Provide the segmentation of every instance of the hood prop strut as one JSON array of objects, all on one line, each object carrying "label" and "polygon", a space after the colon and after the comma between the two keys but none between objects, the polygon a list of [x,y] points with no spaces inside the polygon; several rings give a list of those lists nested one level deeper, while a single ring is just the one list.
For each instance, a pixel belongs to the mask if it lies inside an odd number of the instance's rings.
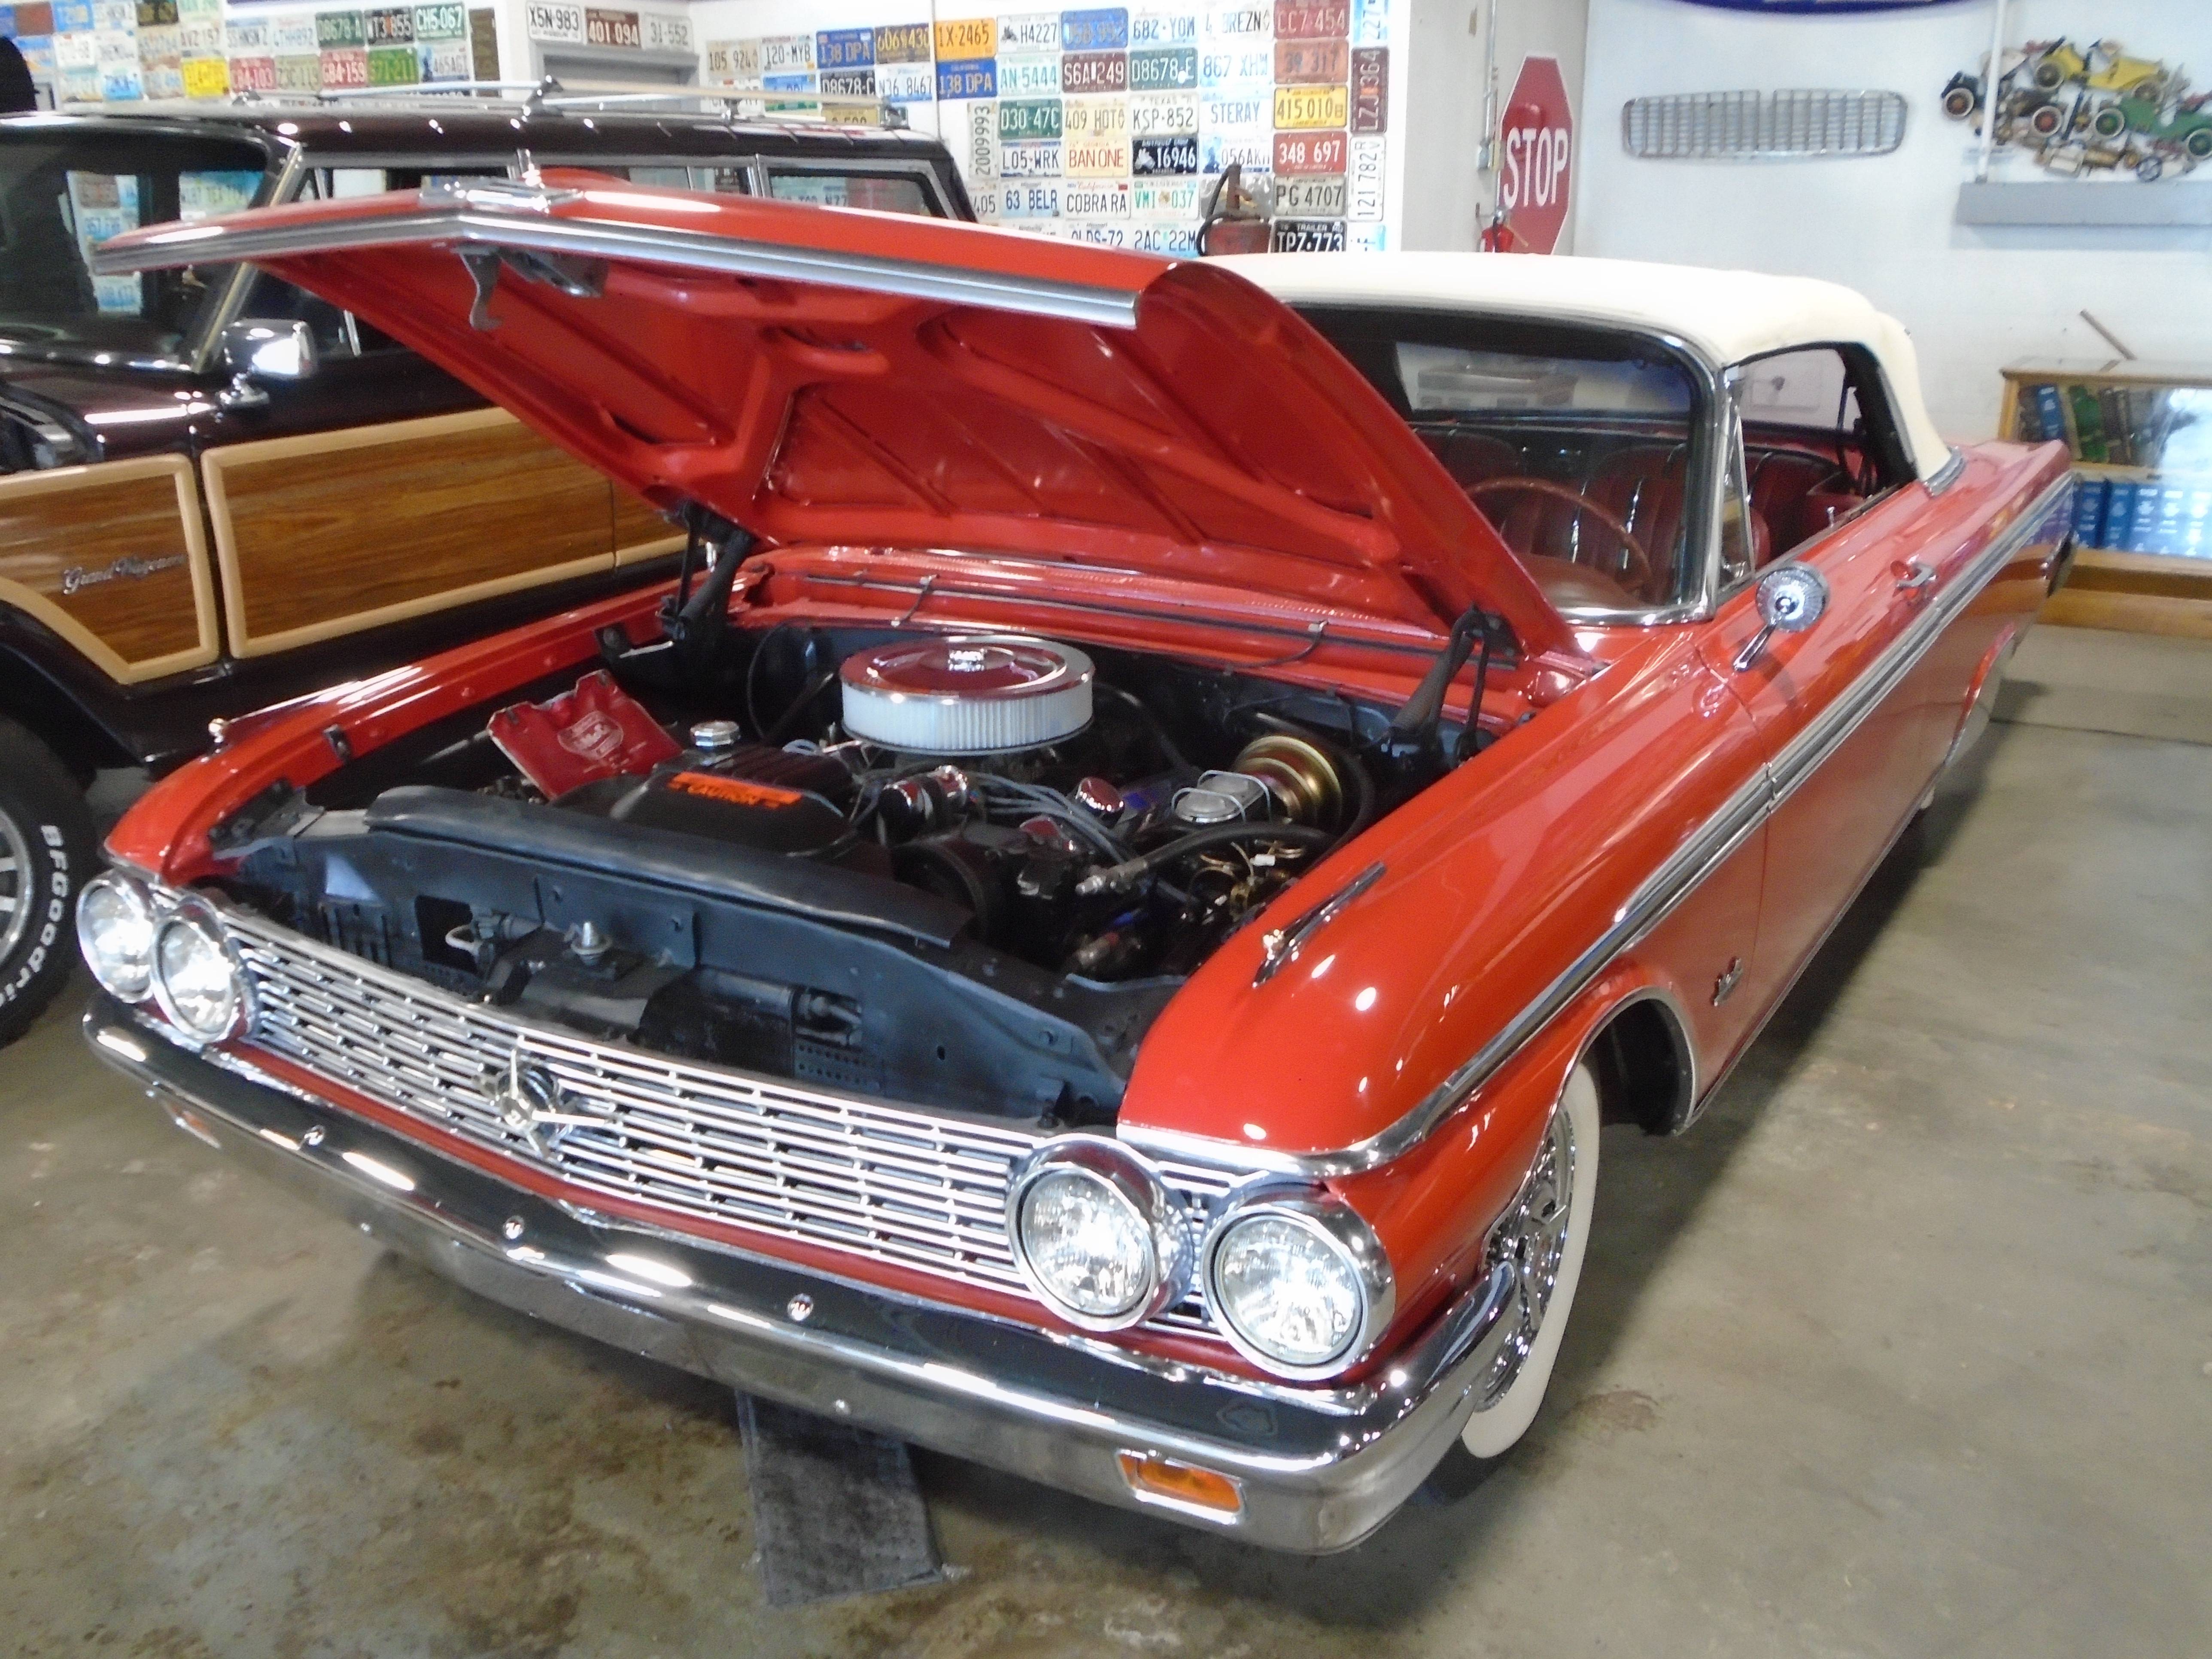
[{"label": "hood prop strut", "polygon": [[[730,600],[738,572],[757,542],[752,532],[695,501],[686,501],[676,516],[686,531],[678,592],[663,599],[659,616],[663,639],[644,647],[635,647],[620,627],[601,630],[601,652],[609,666],[637,676],[665,692],[702,690],[728,630]],[[709,555],[703,580],[698,574],[702,549]]]},{"label": "hood prop strut", "polygon": [[1476,669],[1469,718],[1447,762],[1456,766],[1492,740],[1480,726],[1481,704],[1493,655],[1517,659],[1518,644],[1509,620],[1476,605],[1455,620],[1448,641],[1416,690],[1391,720],[1389,738],[1391,747],[1401,755],[1424,755],[1436,749],[1448,687],[1472,654],[1476,658]]}]

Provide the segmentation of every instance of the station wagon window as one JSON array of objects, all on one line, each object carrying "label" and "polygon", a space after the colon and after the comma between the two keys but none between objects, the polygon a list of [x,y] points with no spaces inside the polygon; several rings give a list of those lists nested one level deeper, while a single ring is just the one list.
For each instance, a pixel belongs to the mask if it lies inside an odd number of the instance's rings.
[{"label": "station wagon window", "polygon": [[830,207],[849,208],[921,216],[939,216],[933,197],[919,177],[908,173],[831,173],[773,167],[769,173],[769,193],[773,198]]},{"label": "station wagon window", "polygon": [[259,147],[225,139],[189,140],[42,125],[0,135],[0,339],[95,355],[173,359],[194,325],[211,289],[220,287],[228,268],[201,267],[120,276],[94,276],[89,251],[102,240],[143,225],[198,218],[252,204],[263,190],[265,164]]},{"label": "station wagon window", "polygon": [[1595,617],[1643,614],[1682,603],[1702,590],[1708,501],[1692,481],[1709,477],[1706,382],[1688,361],[1660,341],[1626,331],[1447,314],[1313,307],[1303,313],[1343,353],[1417,433],[1561,611]]},{"label": "station wagon window", "polygon": [[1728,374],[1738,472],[1734,481],[1744,532],[1739,542],[1729,541],[1724,505],[1721,568],[1723,590],[1741,584],[1764,565],[1807,545],[1913,476],[1871,356],[1861,347],[1817,346],[1771,354],[1741,364]]}]

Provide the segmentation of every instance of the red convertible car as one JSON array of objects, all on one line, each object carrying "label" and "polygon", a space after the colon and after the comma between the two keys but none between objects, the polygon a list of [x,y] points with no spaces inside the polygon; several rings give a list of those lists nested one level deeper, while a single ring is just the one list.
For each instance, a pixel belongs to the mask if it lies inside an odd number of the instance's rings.
[{"label": "red convertible car", "polygon": [[1496,1456],[1526,1431],[1545,1390],[1582,1267],[1605,1122],[1685,1130],[1978,724],[2063,556],[2069,483],[2058,446],[1948,447],[1928,422],[1903,331],[1850,293],[1811,282],[1583,261],[1444,254],[1176,263],[957,226],[651,190],[556,172],[143,229],[106,245],[104,270],[249,259],[389,331],[684,525],[684,576],[239,721],[123,820],[79,920],[99,983],[89,1039],[200,1139],[269,1169],[486,1296],[734,1386],[1085,1493],[1290,1551],[1345,1547],[1380,1526],[1455,1443]]}]

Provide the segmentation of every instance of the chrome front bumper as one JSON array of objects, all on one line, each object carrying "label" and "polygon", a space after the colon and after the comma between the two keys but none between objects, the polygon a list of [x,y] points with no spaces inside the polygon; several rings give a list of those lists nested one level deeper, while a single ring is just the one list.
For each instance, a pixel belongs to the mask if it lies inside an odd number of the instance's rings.
[{"label": "chrome front bumper", "polygon": [[[1376,1529],[1403,1503],[1455,1442],[1511,1329],[1516,1281],[1509,1262],[1455,1302],[1376,1381],[1357,1388],[1299,1389],[1139,1358],[1107,1346],[920,1301],[544,1200],[275,1080],[234,1055],[204,1056],[179,1048],[120,1004],[99,995],[83,1019],[93,1052],[139,1085],[188,1133],[263,1170],[453,1280],[519,1311],[730,1386],[1126,1508],[1140,1508],[1272,1548],[1318,1554],[1351,1547]],[[1117,1459],[1123,1453],[1154,1454],[1234,1477],[1243,1493],[1241,1513],[1222,1517],[1133,1493]]]}]

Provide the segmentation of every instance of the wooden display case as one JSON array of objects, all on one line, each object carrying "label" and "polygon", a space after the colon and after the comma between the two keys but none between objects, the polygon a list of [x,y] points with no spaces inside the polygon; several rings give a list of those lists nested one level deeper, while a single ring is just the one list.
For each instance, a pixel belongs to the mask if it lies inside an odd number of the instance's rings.
[{"label": "wooden display case", "polygon": [[2212,363],[2027,362],[2005,368],[1999,433],[2008,439],[2064,441],[2075,458],[2077,555],[2066,585],[2046,605],[2042,620],[2076,625],[2212,639]]}]

